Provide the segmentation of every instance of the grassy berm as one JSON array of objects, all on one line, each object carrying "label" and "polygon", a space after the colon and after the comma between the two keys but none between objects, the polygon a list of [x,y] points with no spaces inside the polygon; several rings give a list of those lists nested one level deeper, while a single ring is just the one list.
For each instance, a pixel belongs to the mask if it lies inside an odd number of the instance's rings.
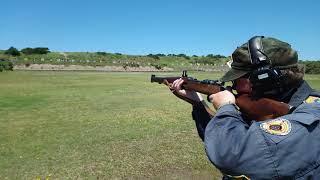
[{"label": "grassy berm", "polygon": [[[17,71],[0,73],[0,80],[0,179],[141,179],[220,179],[221,175],[207,160],[202,143],[198,137],[191,115],[191,107],[171,94],[164,85],[150,84],[150,73],[108,73],[86,72],[30,72]],[[222,74],[196,73],[189,73],[200,79],[210,78],[215,80]],[[307,79],[316,89],[320,89],[319,76],[308,76]],[[181,75],[179,73],[157,74],[158,75]]]}]

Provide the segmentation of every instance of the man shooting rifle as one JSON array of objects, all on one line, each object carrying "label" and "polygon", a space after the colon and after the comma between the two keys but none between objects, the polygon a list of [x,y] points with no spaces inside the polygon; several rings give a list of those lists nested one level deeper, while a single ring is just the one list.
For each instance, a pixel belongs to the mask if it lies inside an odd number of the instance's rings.
[{"label": "man shooting rifle", "polygon": [[228,90],[218,92],[208,97],[217,111],[213,118],[201,102],[201,98],[197,92],[182,88],[186,81],[183,77],[170,83],[170,90],[178,97],[191,103],[193,107],[192,116],[195,121],[199,135],[204,142],[207,155],[210,161],[224,174],[224,178],[265,179],[303,179],[320,178],[320,105],[319,100],[320,94],[312,89],[303,79],[304,73],[304,67],[298,64],[298,56],[296,51],[287,43],[274,38],[258,36],[252,38],[233,52],[231,68],[221,79],[222,82],[232,81],[233,88],[239,94],[247,94],[254,99],[267,98],[288,104],[290,108],[288,114],[275,118],[271,118],[259,121],[238,110],[235,96]]}]

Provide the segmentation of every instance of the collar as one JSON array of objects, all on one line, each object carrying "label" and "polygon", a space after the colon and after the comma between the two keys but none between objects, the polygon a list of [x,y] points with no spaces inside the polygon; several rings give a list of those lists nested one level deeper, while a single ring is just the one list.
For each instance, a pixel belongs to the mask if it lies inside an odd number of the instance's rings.
[{"label": "collar", "polygon": [[296,107],[303,103],[303,102],[313,91],[313,90],[306,81],[303,81],[303,82],[297,90],[292,96],[288,104],[294,107]]}]

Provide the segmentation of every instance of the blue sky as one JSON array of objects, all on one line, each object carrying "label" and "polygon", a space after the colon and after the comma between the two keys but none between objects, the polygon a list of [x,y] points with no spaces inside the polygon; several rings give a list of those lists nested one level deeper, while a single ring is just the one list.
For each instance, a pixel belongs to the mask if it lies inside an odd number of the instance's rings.
[{"label": "blue sky", "polygon": [[6,49],[12,46],[19,48],[32,47],[48,47],[53,51],[97,51],[116,52],[129,54],[170,53],[184,53],[190,55],[222,54],[227,56],[231,54],[234,49],[255,35],[271,36],[290,43],[299,53],[301,59],[309,59],[316,60],[320,59],[320,1],[314,0],[290,0],[249,1],[232,0],[219,1],[209,0],[106,0],[90,0],[85,1],[75,0],[26,0],[2,0],[0,15],[0,49]]}]

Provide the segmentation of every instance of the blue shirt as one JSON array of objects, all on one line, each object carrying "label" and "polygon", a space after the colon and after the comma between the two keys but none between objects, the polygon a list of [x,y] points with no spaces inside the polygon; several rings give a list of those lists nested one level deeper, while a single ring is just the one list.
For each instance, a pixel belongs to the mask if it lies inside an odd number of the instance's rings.
[{"label": "blue shirt", "polygon": [[213,119],[209,123],[205,131],[205,146],[208,157],[212,163],[224,173],[233,176],[244,175],[252,179],[274,179],[289,178],[294,179],[306,176],[314,176],[320,178],[320,168],[318,168],[320,164],[320,128],[319,124],[320,116],[320,103],[313,103],[311,104],[304,104],[300,106],[291,114],[281,117],[283,119],[288,120],[291,125],[291,131],[286,135],[277,135],[271,134],[262,129],[260,125],[272,120],[261,122],[253,122],[250,126],[244,122],[237,109],[232,105],[226,105],[221,108]]},{"label": "blue shirt", "polygon": [[[315,102],[307,104],[301,103],[310,95],[320,95],[310,89],[306,91],[308,87],[305,82],[297,93],[303,93],[303,96],[294,95],[291,101],[296,108],[292,113],[281,117],[274,120],[272,119],[261,122],[257,122],[252,119],[250,125],[243,118],[238,110],[232,105],[226,105],[220,108],[215,116],[210,120],[202,105],[195,106],[193,113],[193,118],[195,119],[199,135],[204,141],[206,152],[209,159],[225,176],[240,176],[247,177],[251,179],[302,179],[313,178],[320,179],[320,126],[319,122],[320,118],[320,103]],[[287,128],[283,134],[271,133],[273,131],[263,128],[279,120],[285,122]],[[301,88],[304,88],[303,92]]]}]

